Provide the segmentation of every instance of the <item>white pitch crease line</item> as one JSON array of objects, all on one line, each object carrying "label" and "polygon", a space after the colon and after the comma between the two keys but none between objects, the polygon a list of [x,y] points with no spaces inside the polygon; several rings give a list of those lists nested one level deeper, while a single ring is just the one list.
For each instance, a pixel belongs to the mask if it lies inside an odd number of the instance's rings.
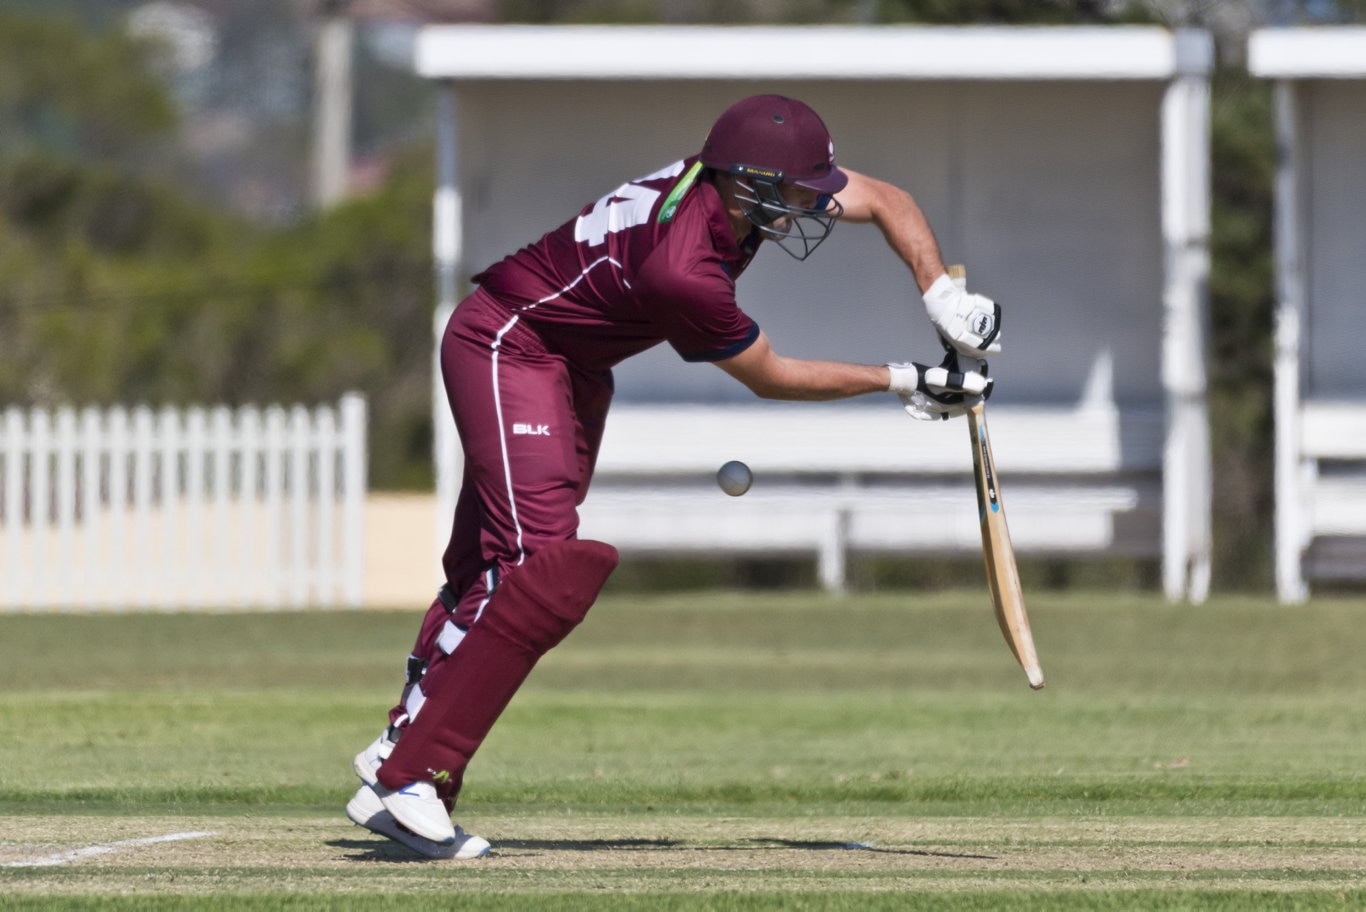
[{"label": "white pitch crease line", "polygon": [[3,863],[0,867],[36,867],[59,866],[71,861],[112,853],[118,849],[208,837],[216,834],[211,832],[191,831],[106,843],[58,853],[29,861]]}]

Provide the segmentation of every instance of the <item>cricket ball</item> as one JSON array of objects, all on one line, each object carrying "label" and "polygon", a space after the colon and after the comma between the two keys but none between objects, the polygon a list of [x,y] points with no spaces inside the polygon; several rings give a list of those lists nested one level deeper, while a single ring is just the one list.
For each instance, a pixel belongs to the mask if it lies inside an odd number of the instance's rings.
[{"label": "cricket ball", "polygon": [[717,482],[721,489],[730,496],[737,497],[747,493],[753,481],[753,475],[749,467],[741,461],[733,460],[725,463],[717,472]]}]

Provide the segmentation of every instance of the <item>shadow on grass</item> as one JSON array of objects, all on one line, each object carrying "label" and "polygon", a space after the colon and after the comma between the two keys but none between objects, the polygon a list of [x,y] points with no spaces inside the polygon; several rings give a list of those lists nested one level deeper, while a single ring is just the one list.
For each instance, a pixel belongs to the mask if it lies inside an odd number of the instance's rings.
[{"label": "shadow on grass", "polygon": [[747,840],[750,846],[798,849],[817,851],[858,851],[883,854],[962,859],[991,860],[997,856],[962,853],[940,852],[926,850],[882,848],[866,843],[852,842],[794,840],[769,838]]},{"label": "shadow on grass", "polygon": [[397,842],[380,837],[372,838],[328,840],[327,845],[347,852],[347,860],[361,862],[410,863],[440,862],[444,860],[429,858]]},{"label": "shadow on grass", "polygon": [[[714,845],[692,844],[679,840],[661,839],[535,840],[502,839],[497,841],[492,854],[495,858],[502,851],[535,852],[595,852],[659,850],[722,852],[780,849],[818,852],[851,851],[878,854],[976,860],[992,860],[997,856],[900,848],[882,848],[868,843],[819,840],[795,840],[772,838],[745,839],[735,845]],[[345,850],[359,850],[363,853],[351,856],[353,861],[430,861],[396,842],[349,840],[332,840],[328,845]]]},{"label": "shadow on grass", "polygon": [[774,838],[749,838],[732,845],[691,844],[678,840],[655,839],[592,840],[500,840],[495,848],[550,851],[580,851],[658,849],[725,852],[734,851],[752,851],[764,849],[783,849],[819,852],[852,851],[881,854],[964,859],[990,860],[996,856],[897,848],[881,848],[868,843],[824,840],[797,840]]}]

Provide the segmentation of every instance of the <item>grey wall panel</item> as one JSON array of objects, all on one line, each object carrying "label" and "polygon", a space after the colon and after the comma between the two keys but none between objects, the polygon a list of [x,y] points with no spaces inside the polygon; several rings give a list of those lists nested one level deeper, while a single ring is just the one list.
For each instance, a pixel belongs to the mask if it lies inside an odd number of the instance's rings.
[{"label": "grey wall panel", "polygon": [[[758,92],[781,91],[811,103],[831,126],[840,163],[907,187],[928,213],[948,260],[968,262],[971,286],[1004,302],[1005,352],[993,365],[1001,402],[1064,404],[1078,400],[1099,350],[1112,354],[1115,398],[1121,403],[1158,406],[1162,271],[1158,142],[1161,85],[1141,83],[778,82],[469,83],[460,87],[462,173],[465,196],[466,267],[471,272],[532,239],[620,183],[697,150],[714,117],[734,99]],[[910,274],[870,225],[845,225],[809,261],[798,263],[776,248],[763,251],[739,284],[739,299],[786,354],[881,363],[888,360],[937,360],[939,353]],[[751,395],[713,366],[684,364],[665,346],[618,367],[618,397],[625,401],[749,401]]]},{"label": "grey wall panel", "polygon": [[1366,247],[1366,120],[1366,83],[1359,81],[1318,81],[1306,83],[1308,167],[1305,184],[1309,194],[1308,229],[1308,339],[1303,354],[1307,397],[1362,399],[1366,394]]}]

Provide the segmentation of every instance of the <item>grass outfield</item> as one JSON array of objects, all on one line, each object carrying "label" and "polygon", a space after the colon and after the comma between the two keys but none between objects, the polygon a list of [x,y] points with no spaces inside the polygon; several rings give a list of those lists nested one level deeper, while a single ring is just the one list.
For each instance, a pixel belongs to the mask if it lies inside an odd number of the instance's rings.
[{"label": "grass outfield", "polygon": [[1366,599],[1321,599],[1294,609],[1265,600],[1221,598],[1201,607],[1171,606],[1148,594],[1035,594],[1029,607],[1049,687],[1032,693],[1000,637],[984,595],[704,594],[605,597],[565,645],[545,658],[471,766],[457,820],[495,842],[494,854],[476,862],[429,862],[349,824],[340,810],[354,788],[349,757],[378,733],[416,629],[417,612],[0,615],[0,909],[375,909],[456,906],[462,909],[1341,909],[1366,908]]}]

